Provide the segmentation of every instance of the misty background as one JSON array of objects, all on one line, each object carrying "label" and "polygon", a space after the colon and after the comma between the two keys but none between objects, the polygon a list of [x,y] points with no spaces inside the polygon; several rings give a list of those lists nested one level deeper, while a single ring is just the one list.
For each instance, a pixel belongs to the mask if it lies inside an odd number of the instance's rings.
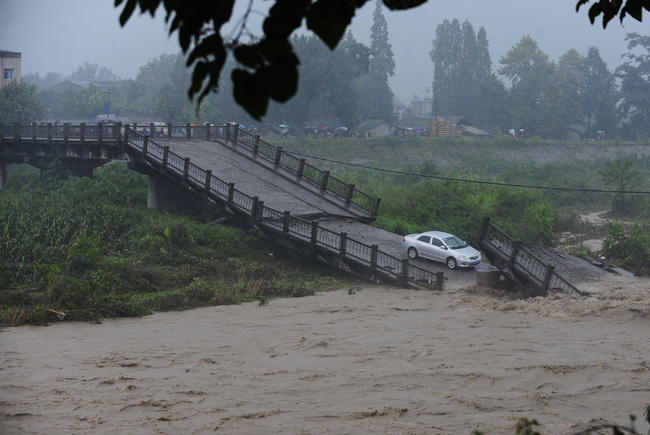
[{"label": "misty background", "polygon": [[[527,34],[539,43],[539,48],[555,61],[572,47],[585,56],[590,46],[598,47],[602,58],[612,71],[624,61],[620,57],[628,51],[625,35],[632,32],[644,33],[644,24],[628,18],[622,23],[614,18],[604,30],[600,21],[592,25],[587,16],[587,4],[577,14],[575,8],[576,0],[502,0],[495,2],[479,0],[448,1],[430,0],[422,6],[405,11],[384,11],[396,66],[394,75],[388,82],[397,98],[406,103],[415,95],[427,97],[425,90],[431,87],[433,76],[433,64],[429,55],[437,26],[445,20],[469,21],[477,31],[482,26],[487,32],[494,71],[499,67],[499,59]],[[155,16],[134,14],[124,28],[119,25],[119,16],[123,7],[115,8],[113,0],[90,1],[78,0],[3,0],[0,4],[0,49],[22,53],[22,75],[39,73],[41,77],[50,72],[69,75],[86,62],[108,68],[122,79],[132,79],[149,60],[163,54],[177,54],[180,50],[176,33],[170,36],[164,18],[164,11],[161,7]],[[369,46],[375,1],[368,1],[354,19],[350,28],[356,40]],[[256,0],[253,4],[254,11],[246,28],[259,35],[265,12],[272,2]],[[247,2],[240,2],[226,30],[230,31],[240,17]]]}]

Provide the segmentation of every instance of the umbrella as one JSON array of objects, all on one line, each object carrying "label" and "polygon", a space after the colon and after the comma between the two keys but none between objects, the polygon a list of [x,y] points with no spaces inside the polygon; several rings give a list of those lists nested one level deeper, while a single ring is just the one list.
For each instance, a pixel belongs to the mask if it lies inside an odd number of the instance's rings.
[{"label": "umbrella", "polygon": [[342,127],[339,127],[335,130],[339,131],[337,130],[343,130],[347,131],[348,129],[347,127],[341,126]]},{"label": "umbrella", "polygon": [[290,127],[289,126],[284,124],[280,124],[282,125],[279,125],[279,127],[286,128]]}]

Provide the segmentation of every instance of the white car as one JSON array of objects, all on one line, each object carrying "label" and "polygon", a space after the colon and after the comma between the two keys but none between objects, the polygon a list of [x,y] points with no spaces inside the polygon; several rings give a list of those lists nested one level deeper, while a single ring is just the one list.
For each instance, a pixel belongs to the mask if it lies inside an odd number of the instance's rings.
[{"label": "white car", "polygon": [[410,259],[415,259],[421,257],[440,262],[445,263],[449,269],[454,269],[458,267],[471,267],[480,264],[482,258],[480,252],[469,245],[454,235],[438,231],[431,231],[422,233],[411,234],[404,237],[403,242],[403,248]]}]

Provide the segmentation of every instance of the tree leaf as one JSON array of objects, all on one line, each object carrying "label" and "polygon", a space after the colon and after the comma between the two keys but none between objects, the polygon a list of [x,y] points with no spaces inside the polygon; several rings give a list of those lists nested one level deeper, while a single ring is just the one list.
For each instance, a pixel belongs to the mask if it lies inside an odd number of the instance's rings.
[{"label": "tree leaf", "polygon": [[391,10],[404,10],[413,8],[418,6],[426,2],[428,0],[383,0],[383,3]]}]

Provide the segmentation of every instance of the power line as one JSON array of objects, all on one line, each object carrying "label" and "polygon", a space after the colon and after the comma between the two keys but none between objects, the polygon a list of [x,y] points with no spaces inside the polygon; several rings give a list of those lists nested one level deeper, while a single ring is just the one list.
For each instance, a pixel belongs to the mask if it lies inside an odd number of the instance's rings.
[{"label": "power line", "polygon": [[485,181],[464,179],[423,174],[395,170],[345,162],[335,160],[291,151],[291,153],[300,156],[329,162],[348,166],[352,166],[366,169],[411,176],[449,181],[508,187],[514,187],[545,190],[568,191],[598,193],[638,194],[650,194],[650,191],[625,191],[597,189],[570,188],[564,187],[540,186]]}]

